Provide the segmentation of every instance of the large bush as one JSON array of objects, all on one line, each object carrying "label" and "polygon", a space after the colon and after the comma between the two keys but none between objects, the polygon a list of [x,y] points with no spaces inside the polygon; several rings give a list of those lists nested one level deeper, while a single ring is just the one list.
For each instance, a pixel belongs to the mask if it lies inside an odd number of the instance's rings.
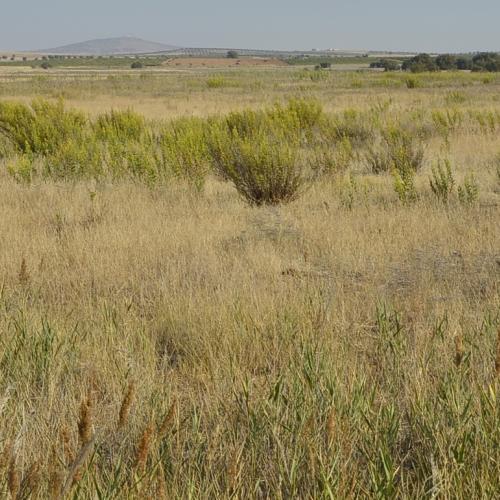
[{"label": "large bush", "polygon": [[231,130],[222,124],[213,128],[209,142],[210,157],[213,168],[224,178],[232,181],[238,192],[250,203],[256,205],[268,204],[272,205],[289,202],[297,198],[310,179],[310,171],[307,166],[304,156],[301,152],[298,141],[292,141],[286,135],[283,130],[271,125],[267,127],[261,126],[254,130],[252,134],[245,136],[240,134],[235,127]]},{"label": "large bush", "polygon": [[52,102],[41,100],[34,100],[30,106],[20,103],[0,102],[0,131],[20,153],[49,154],[55,152],[66,140],[80,138],[86,125],[86,117],[78,111],[64,109],[63,101]]}]

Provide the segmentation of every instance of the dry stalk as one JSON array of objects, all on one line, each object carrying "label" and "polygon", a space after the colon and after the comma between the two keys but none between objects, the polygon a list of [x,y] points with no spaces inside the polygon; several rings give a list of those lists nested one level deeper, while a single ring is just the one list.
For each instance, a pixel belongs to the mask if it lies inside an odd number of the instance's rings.
[{"label": "dry stalk", "polygon": [[173,426],[174,421],[177,413],[177,401],[178,400],[174,399],[158,431],[158,436],[160,439],[166,436]]},{"label": "dry stalk", "polygon": [[326,436],[327,444],[330,448],[335,438],[336,429],[335,422],[335,411],[333,407],[332,407],[329,412],[329,413],[326,424]]},{"label": "dry stalk", "polygon": [[69,469],[64,485],[61,491],[60,498],[64,498],[66,497],[75,481],[76,476],[81,467],[84,463],[88,457],[94,445],[96,438],[95,434],[89,438],[81,448],[77,456]]},{"label": "dry stalk", "polygon": [[500,377],[500,326],[497,332],[497,343],[496,350],[495,367],[495,371],[496,377]]},{"label": "dry stalk", "polygon": [[243,447],[241,447],[234,451],[230,458],[228,462],[226,471],[227,477],[227,483],[228,491],[232,496],[237,489],[241,474],[241,458],[243,450]]}]

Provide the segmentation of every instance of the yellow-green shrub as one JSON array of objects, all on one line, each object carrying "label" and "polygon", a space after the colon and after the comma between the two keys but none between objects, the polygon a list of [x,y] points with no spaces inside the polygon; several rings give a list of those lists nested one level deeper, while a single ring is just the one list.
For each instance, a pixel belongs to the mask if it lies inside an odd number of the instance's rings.
[{"label": "yellow-green shrub", "polygon": [[138,141],[148,134],[145,118],[131,110],[119,111],[114,110],[99,116],[93,126],[97,139],[108,142],[115,141],[121,142],[132,140]]},{"label": "yellow-green shrub", "polygon": [[0,130],[12,143],[19,152],[39,154],[50,154],[57,150],[60,145],[72,138],[79,138],[86,127],[87,121],[82,113],[72,110],[66,110],[61,99],[54,103],[41,99],[33,101],[30,106],[22,103],[0,102]]},{"label": "yellow-green shrub", "polygon": [[208,156],[208,150],[205,138],[205,123],[202,119],[191,118],[173,121],[170,125],[163,133],[160,138],[159,143],[164,164],[171,170],[174,176],[187,180],[191,183],[198,189],[202,188],[210,168]]},{"label": "yellow-green shrub", "polygon": [[270,204],[271,205],[289,202],[297,198],[309,180],[311,175],[304,158],[300,151],[298,142],[288,140],[283,131],[278,129],[272,130],[262,128],[255,131],[251,137],[241,137],[236,129],[229,131],[223,126],[214,126],[209,143],[212,165],[215,171],[225,178],[231,180],[239,193],[249,202],[256,205]]}]

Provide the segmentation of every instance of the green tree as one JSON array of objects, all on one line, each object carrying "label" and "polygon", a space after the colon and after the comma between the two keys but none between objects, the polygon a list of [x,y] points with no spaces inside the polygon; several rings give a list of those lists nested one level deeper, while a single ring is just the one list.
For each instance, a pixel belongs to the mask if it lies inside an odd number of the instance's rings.
[{"label": "green tree", "polygon": [[458,70],[471,70],[473,65],[472,60],[471,58],[462,57],[457,59],[456,64]]},{"label": "green tree", "polygon": [[448,54],[441,54],[436,58],[435,62],[439,69],[442,70],[452,70],[457,69],[457,59],[454,55]]},{"label": "green tree", "polygon": [[480,53],[474,56],[472,60],[472,70],[477,72],[481,71],[494,72],[500,72],[500,54],[491,52],[489,53]]},{"label": "green tree", "polygon": [[415,73],[424,72],[431,72],[438,71],[438,67],[434,59],[428,54],[422,53],[410,59],[406,60],[403,64],[402,69],[408,71]]}]

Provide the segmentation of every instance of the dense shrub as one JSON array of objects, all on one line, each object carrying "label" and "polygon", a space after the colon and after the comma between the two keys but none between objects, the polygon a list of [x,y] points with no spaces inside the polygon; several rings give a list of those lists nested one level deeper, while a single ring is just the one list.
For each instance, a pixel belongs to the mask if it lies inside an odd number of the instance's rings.
[{"label": "dense shrub", "polygon": [[30,106],[20,103],[0,102],[0,133],[5,135],[20,153],[49,154],[57,150],[61,144],[65,143],[69,139],[81,137],[87,122],[85,116],[77,111],[64,109],[63,101],[52,102],[41,100],[34,100]]},{"label": "dense shrub", "polygon": [[210,158],[213,168],[224,178],[232,181],[238,192],[249,202],[256,205],[268,204],[272,205],[289,202],[297,198],[307,183],[311,176],[304,157],[301,153],[298,142],[292,142],[281,128],[269,126],[261,126],[255,129],[252,134],[245,136],[239,135],[237,128],[229,129],[225,125],[213,126],[209,143]]},{"label": "dense shrub", "polygon": [[382,130],[381,134],[377,141],[368,145],[364,156],[366,164],[372,173],[378,174],[394,170],[399,171],[404,171],[409,170],[416,172],[422,167],[424,159],[424,149],[422,140],[412,132],[399,126],[390,126],[386,129]]},{"label": "dense shrub", "polygon": [[342,113],[331,116],[324,116],[320,123],[320,128],[319,132],[323,142],[333,143],[341,141],[345,138],[349,140],[353,147],[361,147],[368,142],[374,140],[374,129],[378,126],[374,122],[375,116],[370,113],[360,112],[353,109],[348,109]]},{"label": "dense shrub", "polygon": [[143,139],[149,133],[144,118],[131,110],[119,111],[113,110],[99,116],[93,126],[97,138],[102,141],[125,142],[130,140],[134,140],[138,141]]},{"label": "dense shrub", "polygon": [[255,131],[267,128],[274,130],[279,130],[282,135],[290,140],[302,139],[306,141],[311,139],[313,135],[320,126],[324,115],[321,104],[318,101],[310,99],[291,99],[286,105],[276,104],[271,108],[267,110],[246,110],[239,112],[231,112],[225,117],[224,122],[230,131],[236,130],[240,137],[251,137]]},{"label": "dense shrub", "polygon": [[432,192],[440,202],[447,204],[451,195],[453,192],[455,181],[453,176],[451,162],[447,160],[438,160],[436,164],[432,168],[432,175],[429,181]]},{"label": "dense shrub", "polygon": [[392,71],[397,71],[401,69],[402,68],[402,64],[400,61],[392,59],[384,59],[386,58],[370,63],[370,67],[374,69],[383,69],[387,72]]},{"label": "dense shrub", "polygon": [[163,157],[163,161],[169,168],[176,177],[188,180],[191,183],[199,190],[203,187],[207,175],[209,171],[209,159],[205,136],[204,121],[200,119],[191,118],[173,121],[168,128],[164,130],[160,138],[160,146]]}]

